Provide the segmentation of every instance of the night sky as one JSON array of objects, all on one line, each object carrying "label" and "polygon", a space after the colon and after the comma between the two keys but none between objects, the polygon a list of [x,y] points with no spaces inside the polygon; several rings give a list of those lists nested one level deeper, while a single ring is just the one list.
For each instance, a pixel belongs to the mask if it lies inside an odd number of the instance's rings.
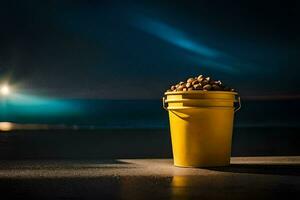
[{"label": "night sky", "polygon": [[18,90],[24,92],[64,98],[136,99],[156,99],[161,97],[163,93],[171,84],[200,73],[220,80],[235,88],[244,96],[270,96],[274,98],[280,96],[299,97],[300,85],[299,50],[300,44],[299,17],[299,4],[283,1],[249,1],[249,3],[238,1],[135,1],[8,1],[0,1],[0,82],[8,82]]}]

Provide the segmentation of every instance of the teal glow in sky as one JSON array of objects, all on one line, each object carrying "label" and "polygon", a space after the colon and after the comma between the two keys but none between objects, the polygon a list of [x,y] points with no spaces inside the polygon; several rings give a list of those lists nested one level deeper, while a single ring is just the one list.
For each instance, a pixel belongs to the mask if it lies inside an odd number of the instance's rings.
[{"label": "teal glow in sky", "polygon": [[13,93],[8,96],[0,98],[0,102],[1,116],[3,117],[7,116],[20,115],[31,116],[40,115],[38,116],[47,115],[45,116],[54,115],[68,115],[75,114],[80,112],[80,107],[73,104],[69,101],[61,99],[56,99],[37,96],[33,95],[16,93]]}]

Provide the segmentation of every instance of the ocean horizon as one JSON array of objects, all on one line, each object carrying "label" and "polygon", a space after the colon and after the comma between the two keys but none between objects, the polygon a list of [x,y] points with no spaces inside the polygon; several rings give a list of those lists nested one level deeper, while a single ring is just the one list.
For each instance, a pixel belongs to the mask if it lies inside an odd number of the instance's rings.
[{"label": "ocean horizon", "polygon": [[[0,119],[0,159],[62,159],[135,158],[172,158],[168,113],[163,109],[161,100],[104,100],[72,99],[53,99],[51,100],[41,100],[30,102],[1,102]],[[247,100],[242,102],[242,108],[236,113],[234,122],[232,156],[300,155],[299,140],[300,120],[298,112],[300,105],[298,100]]]},{"label": "ocean horizon", "polygon": [[[0,100],[0,131],[1,126],[5,128],[9,127],[13,129],[77,129],[128,128],[154,128],[165,129],[169,127],[168,114],[163,108],[161,100],[121,100],[61,99],[35,103],[17,102]],[[300,110],[299,100],[248,100],[242,101],[242,108],[235,114],[234,127],[299,127],[300,116],[296,110]]]}]

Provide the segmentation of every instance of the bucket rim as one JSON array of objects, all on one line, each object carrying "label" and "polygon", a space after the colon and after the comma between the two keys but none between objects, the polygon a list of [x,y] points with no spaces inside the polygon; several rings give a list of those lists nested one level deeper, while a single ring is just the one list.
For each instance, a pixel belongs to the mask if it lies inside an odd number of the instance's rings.
[{"label": "bucket rim", "polygon": [[163,94],[168,95],[175,95],[179,94],[177,95],[184,94],[209,94],[207,93],[216,94],[229,94],[238,95],[238,93],[237,92],[225,91],[211,91],[195,90],[197,91],[193,90],[195,91],[182,91],[166,92]]},{"label": "bucket rim", "polygon": [[213,98],[209,99],[166,99],[165,102],[168,103],[176,103],[180,102],[184,103],[195,102],[203,102],[207,101],[212,102],[221,102],[219,101],[226,102],[236,102],[239,100],[235,99],[222,99]]}]

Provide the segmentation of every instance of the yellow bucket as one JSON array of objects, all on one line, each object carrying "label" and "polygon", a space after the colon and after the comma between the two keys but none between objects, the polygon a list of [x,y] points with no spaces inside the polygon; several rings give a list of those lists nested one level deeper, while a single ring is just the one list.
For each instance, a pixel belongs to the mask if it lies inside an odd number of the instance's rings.
[{"label": "yellow bucket", "polygon": [[[184,167],[200,167],[225,166],[230,164],[231,147],[232,139],[232,134],[234,113],[241,108],[240,98],[236,92],[210,91],[185,91],[183,92],[166,92],[163,98],[163,107],[168,111],[169,115],[170,126],[174,164],[175,166]],[[235,103],[239,104],[235,108]]]}]

